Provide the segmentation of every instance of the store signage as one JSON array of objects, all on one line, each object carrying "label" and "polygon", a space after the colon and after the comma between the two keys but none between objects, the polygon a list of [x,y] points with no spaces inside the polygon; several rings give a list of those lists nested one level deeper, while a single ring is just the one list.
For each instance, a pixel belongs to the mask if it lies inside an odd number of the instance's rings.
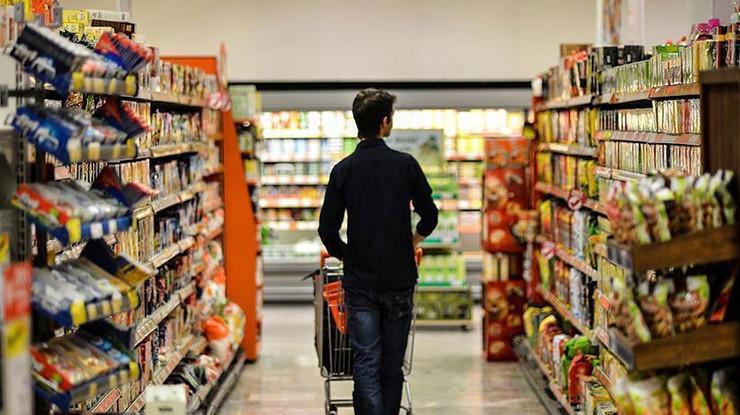
[{"label": "store signage", "polygon": [[392,134],[386,141],[391,148],[413,155],[422,167],[426,173],[432,173],[440,170],[444,160],[443,153],[443,144],[444,130],[393,130]]}]

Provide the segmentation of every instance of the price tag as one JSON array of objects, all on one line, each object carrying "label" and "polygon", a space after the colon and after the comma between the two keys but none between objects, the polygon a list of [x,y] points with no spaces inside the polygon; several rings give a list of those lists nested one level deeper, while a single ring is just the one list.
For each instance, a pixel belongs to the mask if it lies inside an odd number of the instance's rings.
[{"label": "price tag", "polygon": [[568,198],[568,205],[571,210],[577,211],[581,209],[586,199],[585,194],[581,191],[577,189],[574,189],[570,191]]},{"label": "price tag", "polygon": [[555,255],[555,249],[556,251],[555,245],[551,242],[547,241],[542,244],[541,249],[541,255],[548,260],[552,259]]}]

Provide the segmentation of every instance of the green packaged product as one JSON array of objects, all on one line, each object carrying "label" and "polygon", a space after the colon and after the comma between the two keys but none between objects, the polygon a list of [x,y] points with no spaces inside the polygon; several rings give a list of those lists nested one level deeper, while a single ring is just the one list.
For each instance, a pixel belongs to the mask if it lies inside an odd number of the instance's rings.
[{"label": "green packaged product", "polygon": [[694,203],[696,204],[699,211],[697,229],[710,229],[721,225],[721,213],[718,201],[715,197],[710,185],[714,185],[714,190],[719,185],[715,180],[714,184],[708,173],[698,177],[694,183],[694,189],[692,193]]},{"label": "green packaged product", "polygon": [[735,218],[736,204],[729,189],[734,177],[734,173],[728,170],[724,171],[720,170],[715,175],[721,183],[717,187],[715,193],[722,207],[724,224],[729,225],[735,225]]},{"label": "green packaged product", "polygon": [[628,388],[630,397],[634,410],[634,415],[671,415],[669,403],[670,399],[665,388],[665,380],[661,377],[653,377],[629,383]]},{"label": "green packaged product", "polygon": [[579,354],[588,354],[591,348],[591,341],[589,338],[582,336],[577,336],[565,342],[565,348],[561,363],[561,376],[564,381],[563,385],[564,389],[568,387],[568,372],[574,358]]},{"label": "green packaged product", "polygon": [[628,336],[643,343],[647,343],[652,340],[652,336],[639,307],[632,297],[626,299],[627,312],[631,322],[628,327],[629,327]]},{"label": "green packaged product", "polygon": [[711,387],[712,404],[714,415],[737,415],[740,410],[740,400],[738,396],[738,379],[740,375],[736,367],[727,367],[715,371],[712,376]]},{"label": "green packaged product", "polygon": [[671,239],[671,235],[669,225],[669,219],[666,208],[666,202],[674,202],[674,193],[667,187],[663,178],[657,177],[652,183],[649,196],[653,203],[653,213],[655,216],[654,225],[651,230],[652,236],[655,241],[664,242]]},{"label": "green packaged product", "polygon": [[708,383],[707,378],[707,373],[702,370],[696,372],[693,376],[690,376],[690,388],[691,402],[693,415],[712,415],[712,410],[705,390]]},{"label": "green packaged product", "polygon": [[630,207],[634,223],[634,234],[635,242],[642,244],[647,244],[651,242],[650,234],[647,222],[642,210],[642,199],[640,195],[637,186],[630,183],[625,190],[628,204]]},{"label": "green packaged product", "polygon": [[721,171],[719,171],[709,179],[709,186],[706,197],[706,202],[708,206],[711,206],[710,217],[710,227],[713,228],[721,227],[723,223],[723,211],[720,205],[719,199],[720,193],[719,189],[723,186],[721,175]]},{"label": "green packaged product", "polygon": [[540,277],[541,284],[544,288],[549,289],[551,285],[551,272],[550,261],[540,252],[537,256],[538,263],[539,267]]},{"label": "green packaged product", "polygon": [[667,382],[667,389],[670,396],[671,410],[671,415],[692,415],[691,394],[691,384],[690,377],[687,373],[683,372],[669,378]]},{"label": "green packaged product", "polygon": [[620,414],[625,415],[634,415],[635,412],[633,404],[630,396],[629,387],[630,382],[627,376],[625,376],[618,379],[614,384],[611,391],[614,399],[614,402],[618,409]]}]

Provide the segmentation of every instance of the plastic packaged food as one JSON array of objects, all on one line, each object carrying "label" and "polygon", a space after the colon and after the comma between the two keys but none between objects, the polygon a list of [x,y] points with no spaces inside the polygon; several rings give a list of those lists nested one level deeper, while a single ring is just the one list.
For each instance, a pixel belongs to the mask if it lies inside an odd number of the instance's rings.
[{"label": "plastic packaged food", "polygon": [[669,294],[673,289],[673,281],[663,279],[654,284],[649,280],[645,280],[640,283],[638,287],[638,299],[642,314],[649,328],[653,338],[661,338],[671,336],[674,332],[674,327],[672,314],[668,299]]},{"label": "plastic packaged food", "polygon": [[711,387],[712,405],[714,415],[735,415],[740,413],[740,400],[738,394],[738,380],[739,374],[737,368],[731,367],[727,367],[715,371],[712,376]]},{"label": "plastic packaged food", "polygon": [[630,394],[629,386],[630,382],[627,376],[625,376],[617,379],[614,383],[612,390],[613,397],[620,414],[629,415],[634,415],[635,411]]},{"label": "plastic packaged food", "polygon": [[709,383],[708,374],[703,370],[697,370],[690,378],[690,392],[693,415],[712,415],[712,411],[708,396]]},{"label": "plastic packaged food", "polygon": [[687,373],[683,372],[669,378],[667,382],[667,389],[670,395],[671,407],[671,415],[692,415],[691,394],[691,381],[689,376]]},{"label": "plastic packaged food", "polygon": [[669,301],[673,316],[674,325],[676,332],[686,332],[704,326],[707,320],[707,311],[709,306],[710,296],[710,289],[708,279],[706,275],[699,275],[697,276],[690,276],[683,278],[674,278],[674,290],[669,296]]},{"label": "plastic packaged food", "polygon": [[635,415],[671,415],[670,408],[670,400],[667,392],[664,387],[666,381],[660,377],[652,377],[647,379],[628,383],[628,388],[631,401],[633,405]]}]

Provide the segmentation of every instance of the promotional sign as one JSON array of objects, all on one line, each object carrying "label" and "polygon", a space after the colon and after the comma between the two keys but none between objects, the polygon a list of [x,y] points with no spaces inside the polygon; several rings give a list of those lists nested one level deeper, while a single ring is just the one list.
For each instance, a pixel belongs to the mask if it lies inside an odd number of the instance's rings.
[{"label": "promotional sign", "polygon": [[392,134],[386,141],[388,146],[396,150],[410,154],[417,160],[426,174],[441,173],[444,159],[443,150],[443,144],[444,130],[393,130]]}]

